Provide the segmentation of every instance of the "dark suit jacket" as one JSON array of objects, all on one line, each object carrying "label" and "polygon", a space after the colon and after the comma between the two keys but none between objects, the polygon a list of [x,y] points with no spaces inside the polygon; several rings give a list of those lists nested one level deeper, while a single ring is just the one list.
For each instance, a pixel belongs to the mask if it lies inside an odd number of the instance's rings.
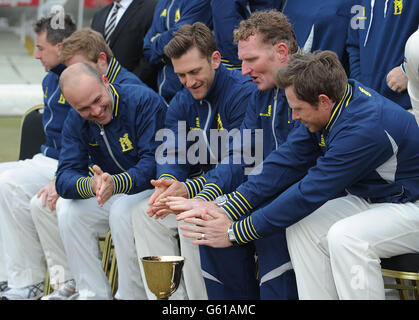
[{"label": "dark suit jacket", "polygon": [[[154,8],[159,0],[133,0],[118,23],[111,37],[109,45],[115,57],[121,64],[124,67],[135,74],[150,87],[155,90],[157,89],[157,70],[150,66],[143,57],[142,49],[143,47],[143,40],[145,35],[152,23]],[[104,35],[105,22],[114,3],[111,3],[95,13],[90,27]]]}]

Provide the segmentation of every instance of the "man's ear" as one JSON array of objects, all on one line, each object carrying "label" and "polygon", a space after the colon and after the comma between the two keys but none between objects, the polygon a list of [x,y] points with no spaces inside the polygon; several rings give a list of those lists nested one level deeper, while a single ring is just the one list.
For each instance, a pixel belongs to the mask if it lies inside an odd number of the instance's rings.
[{"label": "man's ear", "polygon": [[109,86],[109,81],[107,77],[105,77],[107,76],[103,74],[101,77],[104,84],[107,89]]},{"label": "man's ear", "polygon": [[331,110],[333,105],[333,101],[325,94],[320,94],[318,97],[318,103],[319,107],[320,107],[326,110]]},{"label": "man's ear", "polygon": [[219,51],[214,51],[212,54],[211,58],[211,62],[212,66],[214,69],[218,69],[221,62],[221,55]]},{"label": "man's ear", "polygon": [[98,57],[96,64],[96,68],[98,68],[98,71],[101,73],[105,74],[108,68],[108,62],[107,57],[105,52],[99,52]]},{"label": "man's ear", "polygon": [[286,63],[288,60],[289,54],[289,50],[287,45],[283,42],[279,42],[279,43],[274,44],[274,51],[278,58],[281,63]]},{"label": "man's ear", "polygon": [[62,43],[63,42],[57,42],[59,43],[55,44],[55,49],[58,56],[59,58],[61,49]]},{"label": "man's ear", "polygon": [[106,53],[104,52],[99,52],[98,59],[98,63],[105,64],[107,64],[108,63]]}]

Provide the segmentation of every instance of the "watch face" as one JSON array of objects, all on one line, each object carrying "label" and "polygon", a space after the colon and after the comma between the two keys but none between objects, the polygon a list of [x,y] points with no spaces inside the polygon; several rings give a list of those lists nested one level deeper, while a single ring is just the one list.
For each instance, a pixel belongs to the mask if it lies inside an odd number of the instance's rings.
[{"label": "watch face", "polygon": [[216,202],[218,206],[220,206],[224,205],[227,201],[227,197],[226,195],[222,195],[218,197],[215,199],[215,203]]},{"label": "watch face", "polygon": [[233,243],[233,244],[237,243],[234,233],[232,226],[234,225],[231,225],[228,230],[228,233],[227,231],[229,241]]}]

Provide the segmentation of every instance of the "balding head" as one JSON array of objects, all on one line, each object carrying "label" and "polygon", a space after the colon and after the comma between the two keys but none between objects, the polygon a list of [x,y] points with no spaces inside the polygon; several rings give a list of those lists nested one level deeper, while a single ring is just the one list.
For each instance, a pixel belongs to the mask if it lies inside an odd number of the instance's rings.
[{"label": "balding head", "polygon": [[60,88],[64,97],[81,116],[87,120],[96,122],[100,124],[106,124],[110,122],[112,118],[113,100],[111,95],[108,89],[109,85],[107,78],[103,75],[101,76],[92,66],[85,62],[81,62],[70,66],[65,69],[60,76]]},{"label": "balding head", "polygon": [[83,77],[88,77],[92,81],[96,81],[100,83],[104,83],[102,77],[92,66],[85,62],[80,62],[82,63],[77,63],[70,66],[65,69],[62,73],[60,77],[59,82],[60,88],[64,96],[66,86],[79,87],[83,81],[80,80],[85,78]]}]

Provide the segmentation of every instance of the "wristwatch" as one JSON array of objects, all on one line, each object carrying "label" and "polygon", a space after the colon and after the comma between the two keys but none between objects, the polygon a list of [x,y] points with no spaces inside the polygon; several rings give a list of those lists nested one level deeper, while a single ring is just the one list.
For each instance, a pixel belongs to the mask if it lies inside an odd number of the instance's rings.
[{"label": "wristwatch", "polygon": [[220,207],[221,207],[226,203],[228,199],[227,195],[224,194],[220,196],[215,199],[214,202]]},{"label": "wristwatch", "polygon": [[235,236],[233,229],[233,225],[232,223],[228,229],[227,233],[228,239],[232,244],[233,245],[238,245],[238,243]]}]

